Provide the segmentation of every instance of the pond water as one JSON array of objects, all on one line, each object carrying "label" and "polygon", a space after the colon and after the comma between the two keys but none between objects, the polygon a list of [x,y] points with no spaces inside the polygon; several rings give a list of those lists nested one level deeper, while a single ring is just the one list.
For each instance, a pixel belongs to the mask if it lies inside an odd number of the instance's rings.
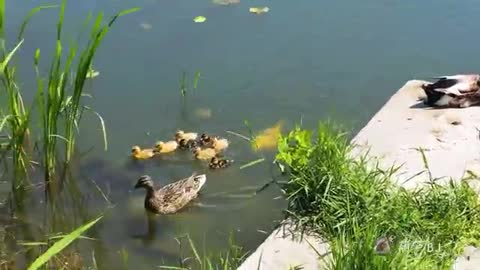
[{"label": "pond water", "polygon": [[[248,196],[271,179],[273,152],[253,152],[242,138],[227,134],[227,130],[248,134],[244,121],[248,121],[254,131],[266,128],[283,119],[286,129],[301,121],[306,127],[314,127],[319,119],[334,119],[354,130],[359,129],[406,80],[453,73],[478,71],[477,51],[478,41],[476,16],[480,8],[476,1],[382,1],[286,1],[241,1],[238,5],[218,6],[207,0],[104,0],[68,1],[66,15],[66,41],[75,38],[88,12],[104,12],[109,15],[127,8],[139,7],[143,10],[119,19],[104,40],[94,61],[94,67],[101,74],[89,82],[86,91],[94,97],[85,101],[104,117],[108,133],[108,152],[103,150],[100,124],[94,115],[86,114],[81,126],[80,149],[87,153],[79,162],[75,176],[88,200],[72,203],[76,208],[62,211],[57,219],[79,226],[108,204],[92,187],[91,179],[108,192],[107,196],[114,206],[93,232],[97,240],[91,245],[99,256],[97,263],[114,270],[121,258],[118,252],[123,249],[129,253],[129,268],[148,269],[161,264],[177,262],[180,249],[174,237],[188,233],[195,243],[212,251],[225,249],[230,231],[234,233],[237,243],[247,250],[254,249],[272,229],[276,221],[281,220],[285,202],[278,187],[271,186],[254,196]],[[149,146],[158,140],[171,138],[176,129],[203,131],[227,137],[232,141],[227,155],[236,161],[234,166],[224,170],[212,172],[186,154],[176,154],[167,158],[132,164],[129,159],[131,145]],[[143,207],[143,191],[132,190],[137,178],[143,174],[149,174],[161,184],[190,175],[194,171],[207,173],[207,181],[202,194],[191,206],[176,215],[158,217],[148,222]],[[15,58],[23,92],[31,95],[35,86],[32,60],[35,48],[41,48],[44,72],[48,71],[48,60],[53,50],[58,10],[43,10],[34,16],[25,33],[25,43]],[[13,39],[30,8],[53,1],[21,1],[7,0],[7,33]],[[42,196],[34,196],[22,216],[27,220],[46,219],[40,203]],[[201,73],[197,89],[188,91],[184,99],[180,94],[180,81],[184,71],[190,87],[197,69]],[[41,233],[26,234],[20,229],[15,236],[26,241],[40,240]],[[268,6],[271,11],[261,16],[247,12],[250,6]],[[264,156],[267,161],[240,171],[239,166]],[[206,16],[206,22],[199,24],[193,22],[193,17]],[[91,257],[87,247],[84,252]]]}]

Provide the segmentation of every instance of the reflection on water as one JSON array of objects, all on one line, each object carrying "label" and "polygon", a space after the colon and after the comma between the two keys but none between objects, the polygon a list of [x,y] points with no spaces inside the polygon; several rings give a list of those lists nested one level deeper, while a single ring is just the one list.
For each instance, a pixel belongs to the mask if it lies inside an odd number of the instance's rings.
[{"label": "reflection on water", "polygon": [[[86,84],[86,92],[93,96],[84,101],[102,115],[108,132],[109,150],[104,152],[99,122],[95,115],[85,114],[80,128],[79,157],[60,185],[51,187],[62,191],[54,197],[47,197],[41,171],[36,168],[31,177],[35,187],[9,194],[10,185],[0,191],[0,199],[9,198],[0,208],[0,223],[5,226],[4,241],[10,251],[19,251],[15,263],[22,270],[25,257],[34,258],[41,248],[34,246],[17,246],[17,241],[46,241],[49,234],[68,232],[105,211],[105,217],[88,232],[95,240],[79,240],[71,247],[83,255],[83,264],[91,265],[93,257],[99,266],[108,269],[149,269],[165,262],[177,262],[181,253],[176,237],[188,233],[194,241],[212,251],[224,249],[227,245],[228,232],[234,232],[239,244],[251,250],[267,236],[259,231],[270,231],[276,220],[280,220],[285,203],[277,186],[272,183],[273,150],[253,152],[248,141],[225,131],[248,134],[243,121],[248,120],[253,131],[266,130],[280,119],[286,119],[282,130],[287,130],[302,119],[304,128],[315,127],[318,119],[333,118],[355,129],[362,126],[390,95],[408,79],[475,70],[479,63],[471,56],[477,53],[478,36],[468,34],[477,30],[476,17],[480,6],[472,0],[457,2],[439,0],[434,2],[388,1],[289,1],[259,2],[254,5],[269,7],[269,12],[257,17],[249,13],[250,3],[230,1],[231,5],[215,5],[210,0],[194,1],[137,0],[113,1],[84,0],[67,2],[65,33],[76,33],[89,11],[110,13],[137,6],[143,7],[142,11],[121,18],[108,34],[95,59],[95,69],[101,73]],[[188,152],[180,153],[142,162],[131,161],[128,157],[132,145],[152,145],[156,140],[171,138],[176,129],[213,133],[226,137],[231,141],[227,156],[236,162],[225,170],[211,171]],[[143,208],[143,192],[133,191],[133,186],[140,175],[149,174],[161,186],[194,173],[207,173],[207,182],[198,199],[177,215],[150,217]],[[42,48],[42,59],[48,59],[53,52],[57,11],[52,9],[35,14],[25,33],[27,38],[15,58],[22,89],[36,89],[32,60],[36,48]],[[7,35],[14,37],[28,11],[40,2],[8,0]],[[186,77],[188,88],[185,97],[181,97],[179,80],[184,72],[190,75]],[[265,162],[240,170],[239,166],[264,157]],[[197,89],[192,89],[192,75],[201,71]],[[209,20],[197,25],[191,19],[200,14]],[[433,10],[448,12],[443,17],[435,16]],[[48,62],[41,62],[42,72],[48,72]],[[65,257],[76,259],[67,252]],[[425,32],[430,39],[425,43]]]}]

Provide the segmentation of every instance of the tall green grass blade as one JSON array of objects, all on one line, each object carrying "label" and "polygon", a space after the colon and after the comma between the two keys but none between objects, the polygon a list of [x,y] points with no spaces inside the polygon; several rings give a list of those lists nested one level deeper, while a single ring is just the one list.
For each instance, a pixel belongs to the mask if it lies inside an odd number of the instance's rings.
[{"label": "tall green grass blade", "polygon": [[193,89],[197,89],[197,87],[200,77],[201,74],[199,70],[197,70],[195,74],[194,80],[193,83]]},{"label": "tall green grass blade", "polygon": [[2,49],[4,44],[5,30],[5,0],[0,0],[0,39],[1,39],[3,44],[2,45]]},{"label": "tall green grass blade", "polygon": [[17,36],[17,40],[20,41],[22,38],[25,30],[31,18],[32,17],[37,13],[40,11],[45,9],[56,8],[59,6],[57,5],[46,5],[42,6],[39,6],[34,8],[29,12],[24,20],[21,25],[20,30]]},{"label": "tall green grass blade", "polygon": [[103,119],[99,113],[93,110],[89,107],[87,106],[83,106],[87,109],[96,115],[100,122],[102,130],[103,137],[104,143],[104,151],[106,151],[108,150],[108,146],[107,133],[104,120]]},{"label": "tall green grass blade", "polygon": [[86,231],[99,221],[103,216],[101,216],[86,224],[81,226],[54,244],[44,253],[37,258],[28,268],[28,270],[35,270],[40,268],[49,260],[54,256],[60,252],[79,237]]},{"label": "tall green grass blade", "polygon": [[194,253],[196,259],[199,264],[202,265],[202,259],[200,257],[194,244],[190,237],[190,236],[187,235],[187,238],[189,242],[191,248]]},{"label": "tall green grass blade", "polygon": [[13,50],[8,53],[4,59],[0,64],[0,69],[3,74],[5,71],[5,69],[9,63],[11,59],[15,53],[19,48],[23,42],[23,40],[20,40],[14,48]]}]

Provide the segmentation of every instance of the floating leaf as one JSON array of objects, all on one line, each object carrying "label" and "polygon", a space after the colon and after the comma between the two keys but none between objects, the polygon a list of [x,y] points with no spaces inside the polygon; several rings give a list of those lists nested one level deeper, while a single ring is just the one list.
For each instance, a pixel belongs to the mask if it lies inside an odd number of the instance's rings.
[{"label": "floating leaf", "polygon": [[152,25],[148,23],[140,23],[140,27],[144,29],[144,30],[148,30],[152,29]]},{"label": "floating leaf", "polygon": [[227,5],[236,4],[240,3],[240,0],[212,0],[212,3],[218,5]]},{"label": "floating leaf", "polygon": [[249,9],[250,13],[261,14],[269,12],[269,8],[267,7],[252,7],[250,8]]},{"label": "floating leaf", "polygon": [[252,143],[254,150],[269,149],[275,148],[276,147],[281,134],[281,130],[283,125],[283,121],[279,121],[273,126],[264,130],[257,135],[254,139]]},{"label": "floating leaf", "polygon": [[196,17],[192,20],[196,23],[202,23],[206,21],[206,17],[202,16],[198,16]]}]

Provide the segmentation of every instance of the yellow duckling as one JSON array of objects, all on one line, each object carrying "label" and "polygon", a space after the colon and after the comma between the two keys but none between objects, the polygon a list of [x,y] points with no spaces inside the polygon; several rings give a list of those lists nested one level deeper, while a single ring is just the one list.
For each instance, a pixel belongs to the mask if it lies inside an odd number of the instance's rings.
[{"label": "yellow duckling", "polygon": [[281,135],[281,133],[282,127],[284,122],[281,120],[278,122],[273,126],[264,130],[259,134],[256,136],[252,142],[252,145],[255,151],[265,149],[271,149],[277,147],[277,143]]},{"label": "yellow duckling", "polygon": [[148,159],[152,158],[155,154],[153,149],[142,149],[138,146],[133,146],[131,152],[132,157],[138,160]]},{"label": "yellow duckling", "polygon": [[212,138],[213,143],[213,147],[215,151],[220,152],[226,149],[229,145],[229,143],[227,139],[222,138],[222,139],[215,137]]},{"label": "yellow duckling", "polygon": [[210,160],[217,155],[217,153],[214,148],[209,148],[201,149],[200,147],[196,147],[193,152],[195,156],[196,159],[203,160]]},{"label": "yellow duckling", "polygon": [[176,150],[178,146],[178,143],[175,141],[167,141],[169,142],[158,141],[155,145],[155,153],[168,153],[172,152]]},{"label": "yellow duckling", "polygon": [[191,132],[186,133],[182,130],[178,130],[175,134],[175,139],[178,143],[181,139],[185,139],[186,141],[195,140],[197,139],[198,135],[197,133]]}]

